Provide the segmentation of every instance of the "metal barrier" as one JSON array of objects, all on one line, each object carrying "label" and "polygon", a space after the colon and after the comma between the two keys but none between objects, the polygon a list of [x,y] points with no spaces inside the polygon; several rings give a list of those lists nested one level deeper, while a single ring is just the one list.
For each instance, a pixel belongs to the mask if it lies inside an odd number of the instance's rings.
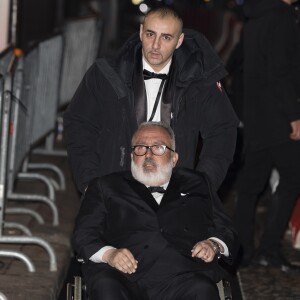
[{"label": "metal barrier", "polygon": [[29,272],[35,272],[36,270],[29,257],[22,253],[18,251],[0,250],[0,256],[3,257],[9,257],[16,258],[20,260],[26,265]]},{"label": "metal barrier", "polygon": [[61,35],[58,35],[39,43],[38,48],[38,61],[37,72],[35,76],[35,97],[31,99],[33,103],[30,115],[32,119],[31,125],[32,125],[30,132],[30,142],[32,145],[45,136],[55,127],[57,110],[60,75],[63,45],[63,39]]},{"label": "metal barrier", "polygon": [[13,53],[12,54],[12,50],[9,46],[8,48],[1,52],[0,57],[0,74],[4,75],[6,73],[8,66],[11,61]]},{"label": "metal barrier", "polygon": [[[65,25],[63,30],[64,44],[64,48],[61,75],[61,80],[59,96],[58,111],[63,111],[64,109],[71,100],[78,86],[87,70],[95,60],[97,56],[99,47],[101,32],[101,22],[97,16],[92,16],[83,18],[69,20]],[[66,156],[67,155],[66,151],[54,149],[55,137],[53,133],[48,136],[45,144],[45,148],[40,148],[33,150],[34,153],[50,155]],[[58,118],[58,127],[63,129],[62,118]]]},{"label": "metal barrier", "polygon": [[[54,202],[55,198],[55,193],[54,188],[49,178],[43,175],[35,173],[28,173],[20,172],[21,166],[25,157],[29,154],[30,147],[32,143],[32,134],[34,125],[39,126],[38,124],[34,124],[34,113],[38,114],[39,112],[35,110],[37,95],[37,81],[39,65],[38,54],[38,47],[31,49],[27,56],[21,57],[18,61],[18,66],[13,79],[13,87],[11,97],[16,98],[11,103],[11,110],[9,150],[7,184],[7,191],[6,195],[9,200],[38,201],[42,202],[48,205],[52,211],[53,217],[53,225],[59,225],[57,208]],[[32,179],[41,181],[48,187],[48,196],[32,194],[24,194],[15,192],[14,187],[15,178],[22,179]]]},{"label": "metal barrier", "polygon": [[[28,113],[31,119],[31,124],[29,140],[32,148],[34,147],[38,141],[45,139],[47,135],[53,131],[56,126],[56,122],[58,102],[58,98],[60,78],[63,49],[63,38],[61,35],[57,35],[38,44],[37,51],[37,68],[34,72],[36,76],[32,79],[35,81],[31,99],[32,103],[29,103],[30,109]],[[58,184],[52,177],[51,180],[52,184],[56,189],[63,190],[65,189],[65,178],[63,172],[55,165],[47,163],[32,163],[26,160],[23,166],[23,173],[30,169],[45,169],[50,170],[55,173],[58,180]],[[28,68],[33,68],[30,66],[25,66],[25,73]]]},{"label": "metal barrier", "polygon": [[[6,49],[0,53],[0,128],[2,134],[2,123],[2,121],[1,123],[2,117],[3,100],[4,94],[4,75],[6,72],[12,60],[12,57],[13,53],[11,48]],[[1,194],[1,174],[3,174],[3,168],[5,168],[6,161],[2,159],[0,159],[0,196]],[[1,133],[0,138],[0,144],[2,139],[2,135]]]},{"label": "metal barrier", "polygon": [[[16,115],[15,113],[18,109],[20,105],[20,98],[18,97],[20,92],[22,79],[22,58],[17,59],[14,55],[12,59],[4,78],[2,77],[0,81],[1,112],[1,128],[0,167],[0,243],[11,244],[34,244],[40,246],[45,249],[49,256],[50,271],[57,271],[57,264],[55,254],[53,249],[48,242],[40,238],[32,236],[31,232],[24,226],[14,223],[7,223],[8,227],[16,227],[28,236],[15,236],[4,235],[3,230],[5,224],[4,220],[5,200],[7,200],[8,192],[9,174],[15,173],[9,167],[11,163],[7,164],[7,160],[11,161],[11,146],[16,144],[12,143],[12,141],[15,136],[16,128],[11,128],[11,122]],[[27,266],[29,271],[33,272],[35,269],[33,264],[27,256],[17,251],[8,250],[6,251],[0,251],[0,256],[11,257],[17,258],[24,262]],[[50,200],[49,200],[52,204],[54,203]]]},{"label": "metal barrier", "polygon": [[65,24],[64,31],[65,45],[61,81],[61,87],[59,97],[59,108],[67,105],[73,97],[74,93],[87,70],[95,60],[97,56],[100,40],[100,32],[101,24],[97,16],[70,20]]},{"label": "metal barrier", "polygon": [[[0,126],[1,130],[0,135],[0,191],[0,236],[2,235],[3,217],[4,210],[5,206],[6,181],[7,167],[7,150],[9,131],[9,121],[10,105],[10,101],[8,101],[8,94],[4,92],[8,86],[12,87],[11,86],[11,82],[5,80],[3,74],[0,77]],[[14,64],[14,60],[12,58],[7,65],[7,69],[12,69]],[[8,53],[11,58],[13,57],[12,53]],[[3,56],[1,56],[1,61]]]},{"label": "metal barrier", "polygon": [[6,128],[4,128],[5,124],[3,124],[3,118],[4,112],[3,114],[4,106],[4,78],[0,73],[0,121],[1,119],[0,126],[1,131],[0,134],[0,142],[1,148],[0,163],[0,236],[2,233],[3,215],[4,207],[5,187],[5,183],[6,167],[5,169],[6,163],[6,153],[5,149],[2,149],[3,145],[5,145],[6,141],[7,131],[6,133]]}]

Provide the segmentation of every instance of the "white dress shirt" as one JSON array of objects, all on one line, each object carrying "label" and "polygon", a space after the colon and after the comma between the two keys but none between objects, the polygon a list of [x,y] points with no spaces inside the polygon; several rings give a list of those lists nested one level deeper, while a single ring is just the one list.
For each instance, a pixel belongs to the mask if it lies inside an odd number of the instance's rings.
[{"label": "white dress shirt", "polygon": [[[159,90],[159,89],[162,79],[153,78],[152,79],[144,80],[147,98],[147,120],[149,120],[152,113],[154,104]],[[161,96],[157,107],[156,112],[152,121],[161,121]],[[171,59],[168,63],[158,74],[168,74],[169,72],[170,67],[171,63]],[[153,69],[146,61],[143,57],[143,69],[145,69],[151,72],[158,73],[153,70]]]}]

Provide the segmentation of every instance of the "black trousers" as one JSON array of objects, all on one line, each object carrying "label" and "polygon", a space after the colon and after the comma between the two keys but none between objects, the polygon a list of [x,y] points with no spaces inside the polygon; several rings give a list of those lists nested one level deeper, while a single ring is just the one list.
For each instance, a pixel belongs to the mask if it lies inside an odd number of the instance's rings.
[{"label": "black trousers", "polygon": [[142,296],[141,298],[142,293],[137,283],[129,281],[122,273],[108,266],[102,267],[96,265],[92,266],[89,262],[88,264],[83,266],[83,275],[84,281],[87,287],[87,291],[89,300],[143,300]]},{"label": "black trousers", "polygon": [[279,255],[282,237],[286,229],[297,197],[300,193],[300,142],[292,141],[286,143],[270,147],[263,150],[245,153],[245,164],[237,184],[238,196],[234,218],[236,227],[238,231],[244,254],[245,262],[253,256],[255,249],[254,240],[255,218],[258,195],[263,191],[269,179],[272,168],[276,168],[278,170],[280,177],[279,185],[268,209],[268,214],[263,234],[259,245],[258,252],[265,254],[274,256]]},{"label": "black trousers", "polygon": [[94,300],[188,300],[220,300],[216,283],[209,278],[206,274],[197,268],[197,264],[178,253],[167,248],[156,261],[148,272],[140,279],[136,282],[132,282],[125,277],[122,273],[114,269],[107,265],[102,265],[90,263],[83,267],[83,272],[87,287],[89,299]]}]

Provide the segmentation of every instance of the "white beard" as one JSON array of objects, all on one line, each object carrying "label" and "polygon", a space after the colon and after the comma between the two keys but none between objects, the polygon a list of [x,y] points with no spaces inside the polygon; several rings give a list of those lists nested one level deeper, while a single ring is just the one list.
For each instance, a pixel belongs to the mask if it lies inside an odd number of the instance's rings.
[{"label": "white beard", "polygon": [[[172,161],[170,159],[170,162],[165,165],[161,166],[156,164],[155,161],[150,158],[144,160],[144,164],[140,167],[135,164],[133,160],[131,162],[131,171],[134,178],[138,181],[142,183],[147,186],[159,186],[169,182],[172,173],[173,165]],[[155,172],[151,172],[144,169],[144,166],[145,162],[149,163],[150,161],[157,167],[157,171]]]}]

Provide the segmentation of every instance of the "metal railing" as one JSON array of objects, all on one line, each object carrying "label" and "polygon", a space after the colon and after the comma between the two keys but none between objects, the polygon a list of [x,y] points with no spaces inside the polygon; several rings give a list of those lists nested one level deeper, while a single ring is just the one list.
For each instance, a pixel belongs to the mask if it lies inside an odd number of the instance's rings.
[{"label": "metal railing", "polygon": [[[39,49],[35,48],[27,55],[18,59],[17,67],[14,73],[11,91],[10,93],[8,86],[6,90],[7,97],[9,97],[11,104],[9,117],[10,119],[10,124],[8,148],[8,158],[7,187],[6,196],[8,200],[31,201],[37,201],[45,203],[51,209],[53,216],[53,225],[58,225],[58,211],[54,202],[55,198],[55,193],[54,188],[48,177],[37,173],[28,173],[20,172],[23,160],[29,153],[31,142],[31,134],[34,125],[33,120],[33,115],[35,111],[36,81],[38,65],[37,57]],[[42,181],[48,189],[48,196],[41,195],[20,193],[15,191],[14,184],[16,179],[29,179]],[[10,80],[8,74],[6,80]],[[23,82],[23,76],[25,80]],[[35,126],[39,126],[37,123]]]},{"label": "metal railing", "polygon": [[97,16],[89,17],[77,19],[73,19],[67,22],[64,27],[64,33],[65,43],[64,56],[62,68],[61,85],[59,97],[59,107],[62,107],[69,103],[73,96],[86,71],[96,59],[100,41],[100,32],[101,24]]},{"label": "metal railing", "polygon": [[[4,77],[0,77],[0,97],[1,101],[0,120],[1,127],[0,168],[0,244],[32,244],[40,246],[48,253],[49,259],[49,267],[50,271],[57,271],[57,266],[56,257],[53,249],[48,242],[41,238],[33,236],[29,229],[20,224],[14,223],[8,223],[4,221],[4,213],[9,190],[8,188],[9,178],[14,179],[8,175],[11,174],[18,174],[15,170],[10,169],[10,162],[13,161],[12,156],[12,147],[13,145],[18,148],[13,142],[17,127],[13,128],[14,117],[19,115],[15,113],[20,109],[20,100],[19,96],[22,86],[22,78],[23,74],[22,67],[23,58],[12,55]],[[26,255],[18,251],[10,250],[1,251],[0,252],[0,256],[17,258],[24,262],[31,273],[35,270],[33,263]],[[5,235],[3,228],[10,228],[14,227],[20,230],[25,235]],[[26,136],[24,132],[25,137],[23,141],[27,145]],[[53,206],[53,201],[49,200]],[[23,153],[19,152],[20,156]],[[57,214],[56,208],[54,205],[56,213]],[[21,146],[26,151],[26,149]]]},{"label": "metal railing", "polygon": [[[25,98],[27,102],[26,105],[31,127],[28,131],[29,135],[28,138],[32,149],[36,146],[37,142],[41,142],[53,131],[56,126],[56,122],[61,68],[63,51],[63,39],[62,35],[57,35],[39,43],[37,47],[31,52],[37,52],[27,57],[28,61],[24,61],[24,77],[28,73],[32,74],[28,80],[28,90],[24,92],[22,99]],[[55,165],[47,163],[35,163],[25,160],[23,166],[23,178],[28,170],[37,170],[46,169],[56,174],[57,182],[52,178],[50,178],[52,184],[57,190],[65,190],[65,178],[63,172]],[[31,59],[35,62],[36,66],[34,66],[30,63]]]},{"label": "metal railing", "polygon": [[[59,94],[58,113],[64,110],[71,100],[79,84],[87,70],[96,59],[98,52],[101,35],[101,28],[102,24],[97,16],[88,17],[76,19],[72,19],[66,22],[63,29],[64,47],[61,74],[61,81]],[[50,155],[64,156],[68,155],[65,150],[59,150],[54,148],[55,140],[55,136],[53,132],[46,139],[45,147],[34,149],[34,153]],[[57,121],[58,125],[58,129],[63,129],[62,118],[58,117]]]}]

